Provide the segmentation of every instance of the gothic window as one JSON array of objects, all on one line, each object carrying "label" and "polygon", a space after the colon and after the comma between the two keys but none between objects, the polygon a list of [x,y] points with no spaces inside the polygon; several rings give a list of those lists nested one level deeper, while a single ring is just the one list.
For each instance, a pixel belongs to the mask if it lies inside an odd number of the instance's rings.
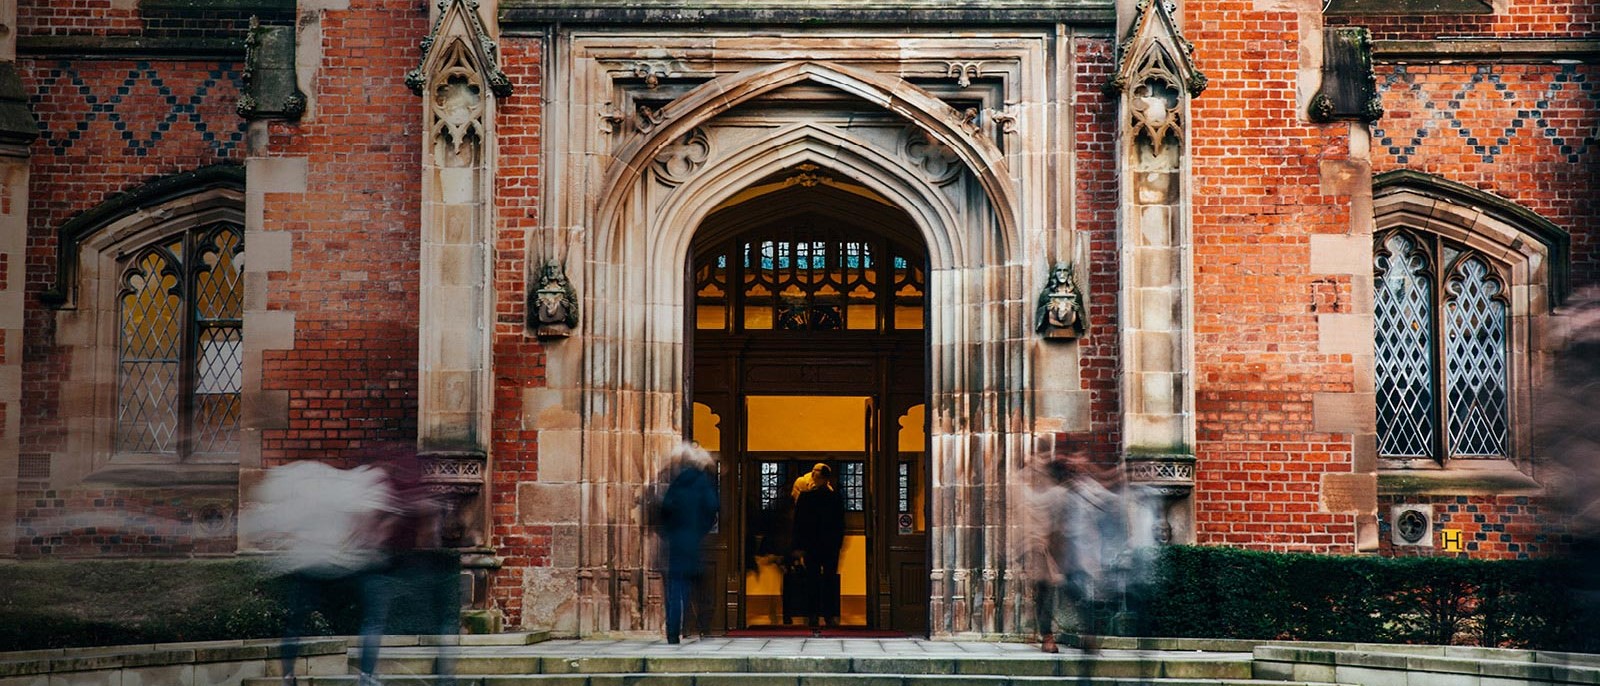
[{"label": "gothic window", "polygon": [[697,259],[693,284],[696,294],[696,329],[733,332],[760,331],[862,331],[915,330],[923,327],[926,276],[924,262],[915,252],[886,241],[847,235],[843,232],[802,226],[791,229],[751,232],[706,252]]},{"label": "gothic window", "polygon": [[1394,228],[1375,235],[1374,276],[1378,454],[1383,458],[1433,460],[1510,457],[1510,452],[1507,278],[1502,269],[1480,252],[1442,237]]},{"label": "gothic window", "polygon": [[115,314],[118,323],[114,452],[183,458],[195,455],[235,455],[238,451],[242,388],[243,229],[231,221],[201,225],[132,250],[120,275]]}]

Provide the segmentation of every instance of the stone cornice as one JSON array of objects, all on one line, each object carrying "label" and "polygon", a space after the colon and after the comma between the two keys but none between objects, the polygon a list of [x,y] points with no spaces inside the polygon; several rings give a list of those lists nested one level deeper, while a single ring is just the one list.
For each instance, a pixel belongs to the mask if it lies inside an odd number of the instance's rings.
[{"label": "stone cornice", "polygon": [[140,36],[107,36],[70,35],[66,36],[22,36],[17,39],[18,56],[40,58],[195,60],[241,60],[245,58],[246,47],[243,34],[237,38],[156,38]]},{"label": "stone cornice", "polygon": [[515,0],[501,4],[500,21],[503,34],[534,33],[547,24],[564,23],[637,26],[641,24],[696,25],[715,24],[826,27],[845,25],[1000,25],[1069,23],[1101,25],[1115,22],[1115,9],[1108,0],[1041,0],[979,3],[918,0],[894,0],[865,4],[852,0],[821,0],[817,2],[789,2],[760,6],[728,0],[685,3],[679,2],[608,0],[589,0],[585,2],[539,3]]},{"label": "stone cornice", "polygon": [[1449,39],[1445,40],[1375,40],[1373,44],[1374,61],[1387,62],[1406,60],[1435,61],[1444,60],[1482,62],[1544,62],[1557,60],[1592,61],[1600,57],[1600,39]]}]

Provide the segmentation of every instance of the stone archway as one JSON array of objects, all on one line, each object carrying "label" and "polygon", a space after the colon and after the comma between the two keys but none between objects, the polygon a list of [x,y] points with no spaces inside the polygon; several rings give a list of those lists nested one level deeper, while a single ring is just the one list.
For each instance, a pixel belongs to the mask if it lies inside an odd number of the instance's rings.
[{"label": "stone archway", "polygon": [[[570,630],[583,635],[646,630],[661,625],[660,588],[651,540],[640,519],[639,495],[685,424],[685,263],[694,232],[711,212],[756,181],[797,165],[810,165],[885,197],[909,216],[929,250],[929,425],[932,437],[930,624],[933,635],[999,632],[1005,615],[1021,615],[1021,593],[1008,593],[1006,529],[1008,477],[1031,447],[1030,299],[1016,184],[998,147],[947,104],[898,78],[850,67],[805,61],[771,65],[709,80],[655,109],[641,105],[637,115],[619,115],[608,102],[572,103],[570,114],[597,116],[606,124],[601,134],[578,136],[566,157],[576,191],[554,204],[568,231],[550,233],[547,254],[566,256],[565,269],[579,291],[585,318],[573,340],[552,349],[548,362],[551,397],[561,397],[568,426],[540,433],[541,454],[550,448],[577,450],[580,456],[569,488],[578,515],[575,567],[551,572],[551,583],[525,592],[571,593]],[[573,88],[595,99],[600,88]]]}]

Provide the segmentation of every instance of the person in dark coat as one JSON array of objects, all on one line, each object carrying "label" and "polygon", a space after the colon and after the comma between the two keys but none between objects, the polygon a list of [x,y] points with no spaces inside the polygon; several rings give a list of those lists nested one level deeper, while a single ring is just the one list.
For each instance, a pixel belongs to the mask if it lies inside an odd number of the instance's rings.
[{"label": "person in dark coat", "polygon": [[809,474],[809,486],[798,494],[795,502],[793,540],[804,574],[810,625],[815,626],[820,617],[824,623],[836,622],[838,561],[845,531],[843,500],[833,484],[831,467],[823,463],[817,463]]},{"label": "person in dark coat", "polygon": [[668,643],[679,643],[686,607],[694,608],[701,635],[709,633],[709,604],[694,597],[703,577],[702,541],[715,525],[720,509],[718,490],[713,473],[714,465],[709,453],[695,444],[686,442],[678,444],[669,459],[668,477],[670,481],[659,506],[659,530],[666,549],[667,564],[666,587],[666,630]]}]

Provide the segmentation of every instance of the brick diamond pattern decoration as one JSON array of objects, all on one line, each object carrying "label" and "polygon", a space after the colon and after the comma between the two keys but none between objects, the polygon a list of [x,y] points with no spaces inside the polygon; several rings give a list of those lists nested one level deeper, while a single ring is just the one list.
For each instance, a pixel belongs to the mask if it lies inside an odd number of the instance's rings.
[{"label": "brick diamond pattern decoration", "polygon": [[1460,262],[1456,272],[1447,283],[1448,298],[1445,305],[1446,367],[1448,422],[1452,456],[1505,456],[1507,432],[1506,306],[1496,299],[1502,289],[1485,263],[1473,256]]},{"label": "brick diamond pattern decoration", "polygon": [[1416,243],[1406,236],[1397,234],[1385,241],[1383,250],[1376,259],[1375,321],[1377,401],[1379,454],[1388,457],[1432,457],[1434,437],[1432,381],[1434,377],[1431,350],[1431,288],[1426,273],[1426,262]]}]

